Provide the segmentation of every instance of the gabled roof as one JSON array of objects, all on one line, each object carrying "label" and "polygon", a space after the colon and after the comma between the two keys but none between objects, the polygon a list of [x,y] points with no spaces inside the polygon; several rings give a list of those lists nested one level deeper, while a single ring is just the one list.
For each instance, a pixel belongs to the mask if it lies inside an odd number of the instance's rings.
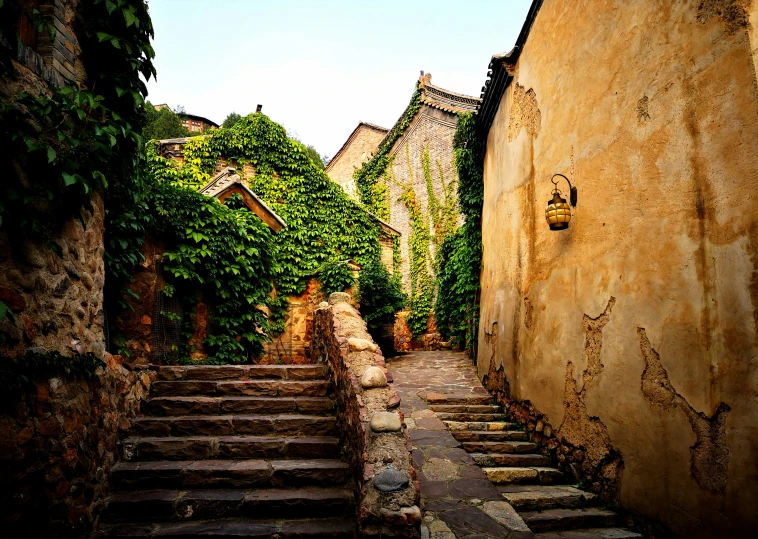
[{"label": "gabled roof", "polygon": [[353,131],[346,141],[339,150],[332,158],[325,168],[325,171],[328,172],[333,164],[336,163],[341,154],[348,148],[357,135],[361,128],[366,128],[386,134],[389,130],[385,128],[366,122],[360,122]]},{"label": "gabled roof", "polygon": [[225,199],[234,194],[240,194],[248,208],[254,213],[275,232],[287,227],[285,221],[272,210],[247,186],[247,182],[243,180],[236,172],[236,168],[226,167],[220,172],[207,184],[198,191],[202,194],[216,198],[223,203]]}]

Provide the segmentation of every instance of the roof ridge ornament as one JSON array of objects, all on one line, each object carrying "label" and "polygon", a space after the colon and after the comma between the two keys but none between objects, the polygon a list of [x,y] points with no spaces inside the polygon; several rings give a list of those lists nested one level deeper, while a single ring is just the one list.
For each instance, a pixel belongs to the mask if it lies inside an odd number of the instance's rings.
[{"label": "roof ridge ornament", "polygon": [[425,89],[427,85],[431,85],[431,81],[432,77],[431,73],[425,73],[422,69],[420,72],[420,76],[418,82],[419,89]]}]

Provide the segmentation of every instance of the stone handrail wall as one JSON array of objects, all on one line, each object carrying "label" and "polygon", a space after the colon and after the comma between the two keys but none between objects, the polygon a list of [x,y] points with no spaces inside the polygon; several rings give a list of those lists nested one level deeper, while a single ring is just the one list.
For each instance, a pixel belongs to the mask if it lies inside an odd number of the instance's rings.
[{"label": "stone handrail wall", "polygon": [[313,358],[327,364],[335,401],[342,445],[352,469],[358,492],[358,532],[360,537],[419,537],[421,514],[418,504],[420,495],[416,474],[411,463],[410,444],[402,413],[394,411],[400,403],[400,398],[392,385],[392,377],[387,371],[381,351],[366,330],[365,323],[356,309],[350,303],[350,295],[336,292],[314,313]]}]

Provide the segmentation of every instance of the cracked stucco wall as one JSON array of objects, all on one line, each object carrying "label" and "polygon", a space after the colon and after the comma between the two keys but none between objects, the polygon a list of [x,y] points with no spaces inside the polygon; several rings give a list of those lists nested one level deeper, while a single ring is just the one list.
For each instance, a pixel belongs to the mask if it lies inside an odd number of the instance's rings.
[{"label": "cracked stucco wall", "polygon": [[[514,72],[514,81],[505,93],[487,141],[483,235],[482,298],[478,366],[480,375],[536,409],[557,439],[583,450],[584,466],[605,472],[624,507],[658,521],[683,537],[710,537],[758,528],[758,381],[758,172],[758,2],[745,0],[697,0],[641,3],[602,0],[544,1]],[[568,231],[550,232],[543,217],[552,186],[550,176],[565,173],[578,188],[579,201]]]}]

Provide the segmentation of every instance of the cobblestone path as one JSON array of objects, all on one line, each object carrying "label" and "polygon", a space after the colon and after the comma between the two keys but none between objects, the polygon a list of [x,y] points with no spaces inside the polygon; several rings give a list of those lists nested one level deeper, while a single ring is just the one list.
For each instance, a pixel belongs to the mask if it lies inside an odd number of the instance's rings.
[{"label": "cobblestone path", "polygon": [[418,474],[424,514],[422,538],[440,539],[529,538],[534,537],[524,522],[461,445],[451,434],[445,425],[427,405],[426,398],[432,393],[441,394],[451,399],[475,405],[491,404],[493,400],[478,380],[473,366],[463,353],[442,351],[438,352],[416,352],[388,359],[388,367],[394,378],[394,384],[402,399],[400,409],[404,414],[413,445],[413,462]]}]

